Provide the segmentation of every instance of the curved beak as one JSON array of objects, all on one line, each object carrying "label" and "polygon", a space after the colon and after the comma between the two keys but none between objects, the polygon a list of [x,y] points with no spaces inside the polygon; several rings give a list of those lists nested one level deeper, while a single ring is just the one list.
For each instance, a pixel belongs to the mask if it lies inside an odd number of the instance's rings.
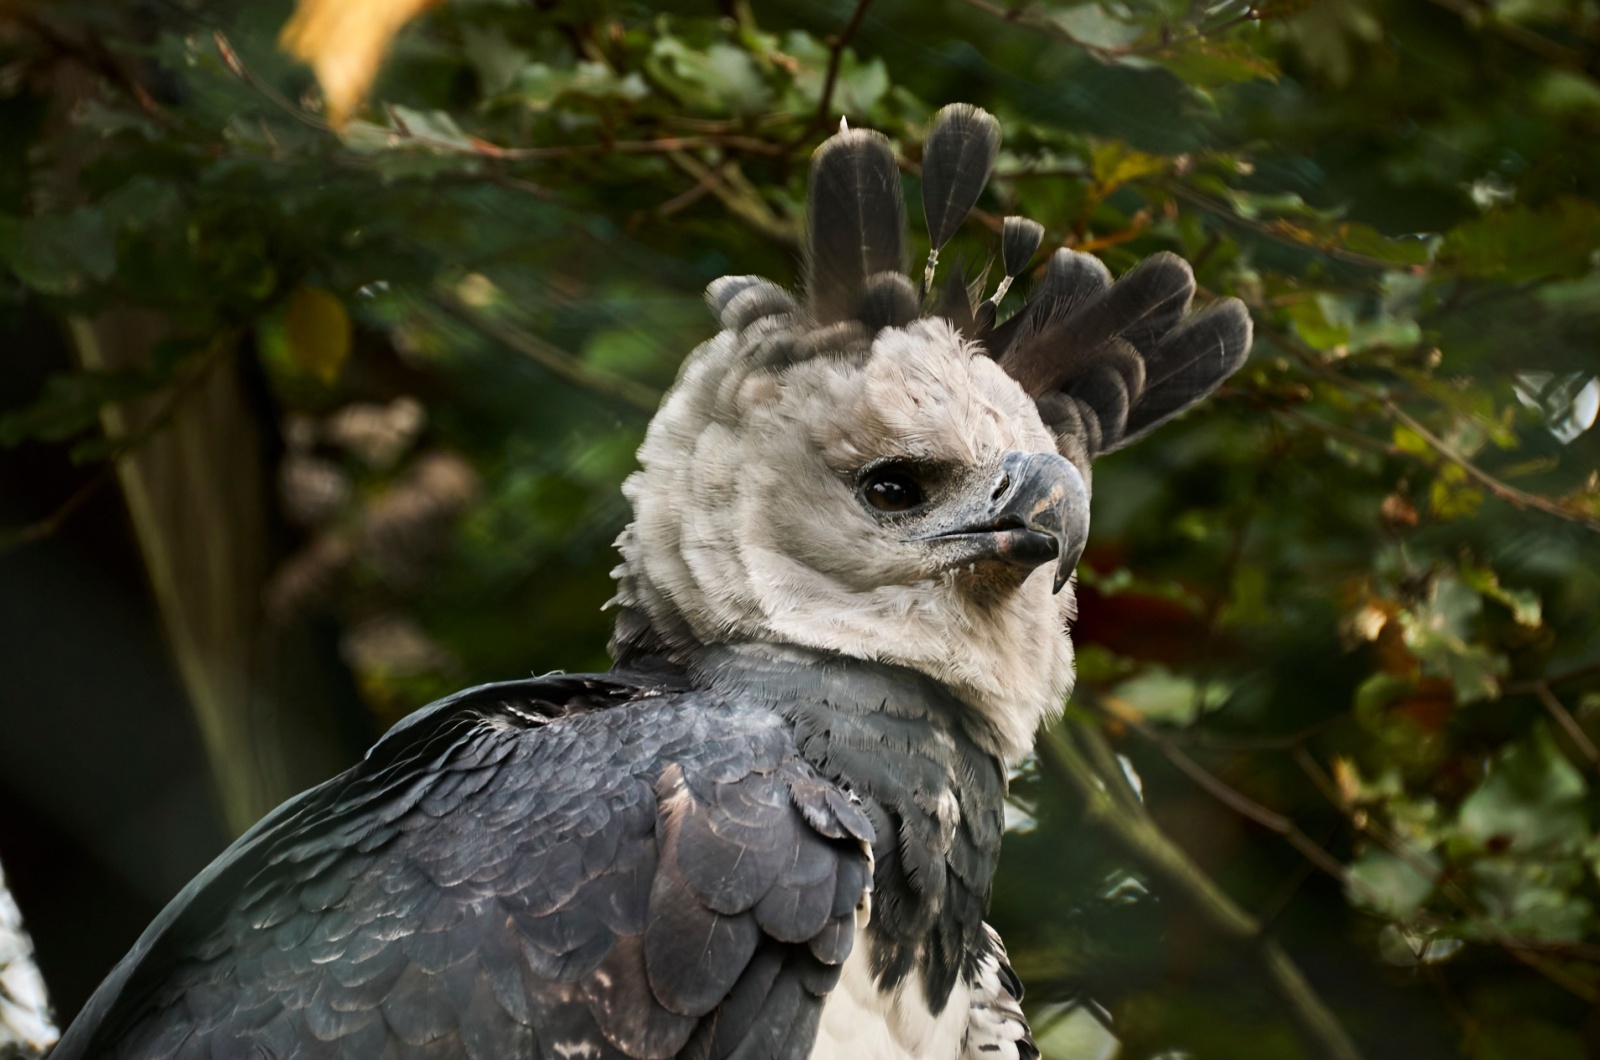
[{"label": "curved beak", "polygon": [[958,514],[955,527],[929,536],[929,540],[947,541],[966,546],[959,549],[958,563],[982,559],[997,559],[1030,569],[1054,559],[1056,563],[1053,591],[1058,593],[1069,579],[1085,548],[1089,524],[1089,501],[1086,486],[1076,467],[1058,453],[1007,453],[987,498]]}]

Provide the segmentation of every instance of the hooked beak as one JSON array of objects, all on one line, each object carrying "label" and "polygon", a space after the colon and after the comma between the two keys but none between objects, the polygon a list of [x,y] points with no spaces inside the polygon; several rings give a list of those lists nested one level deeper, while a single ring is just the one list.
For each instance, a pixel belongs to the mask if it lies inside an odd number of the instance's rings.
[{"label": "hooked beak", "polygon": [[1083,479],[1075,466],[1059,454],[1011,452],[1005,456],[987,500],[958,515],[956,527],[931,535],[930,539],[960,544],[959,563],[983,559],[997,559],[1029,569],[1056,559],[1053,592],[1059,592],[1073,573],[1086,544],[1089,522],[1089,499]]}]

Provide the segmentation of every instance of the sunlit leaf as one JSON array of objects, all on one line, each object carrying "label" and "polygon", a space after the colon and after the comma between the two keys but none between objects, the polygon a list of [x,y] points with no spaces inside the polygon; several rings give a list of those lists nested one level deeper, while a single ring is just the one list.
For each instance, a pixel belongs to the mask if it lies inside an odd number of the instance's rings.
[{"label": "sunlit leaf", "polygon": [[352,325],[342,302],[327,290],[302,285],[291,295],[285,312],[284,323],[290,360],[303,371],[329,384],[337,380],[350,353],[352,337]]},{"label": "sunlit leaf", "polygon": [[1120,141],[1108,141],[1095,146],[1090,154],[1095,180],[1095,193],[1102,198],[1124,184],[1165,171],[1171,164],[1169,159],[1135,149]]},{"label": "sunlit leaf", "polygon": [[1518,624],[1530,627],[1540,626],[1542,618],[1542,606],[1538,594],[1528,589],[1509,589],[1501,585],[1497,575],[1491,568],[1462,564],[1461,577],[1465,583],[1485,597],[1497,601],[1511,611],[1514,619]]},{"label": "sunlit leaf", "polygon": [[322,88],[328,120],[336,126],[343,124],[363,100],[393,36],[409,21],[440,0],[299,0],[294,14],[282,30],[281,43],[285,50],[312,67]]}]

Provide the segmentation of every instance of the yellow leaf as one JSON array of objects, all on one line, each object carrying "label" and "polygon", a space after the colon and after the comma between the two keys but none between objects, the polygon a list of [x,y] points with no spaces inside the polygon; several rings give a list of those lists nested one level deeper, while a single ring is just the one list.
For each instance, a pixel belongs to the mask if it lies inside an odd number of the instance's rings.
[{"label": "yellow leaf", "polygon": [[1128,182],[1165,171],[1169,165],[1168,158],[1139,151],[1117,141],[1109,141],[1095,147],[1091,153],[1091,164],[1095,179],[1092,192],[1096,198],[1103,198]]},{"label": "yellow leaf", "polygon": [[296,11],[281,33],[280,44],[286,51],[311,66],[321,86],[329,122],[340,127],[361,102],[375,76],[389,42],[404,24],[440,0],[298,0]]},{"label": "yellow leaf", "polygon": [[338,298],[325,290],[302,285],[290,296],[285,317],[285,329],[290,359],[300,368],[330,385],[337,380],[351,349],[352,327],[348,314]]}]

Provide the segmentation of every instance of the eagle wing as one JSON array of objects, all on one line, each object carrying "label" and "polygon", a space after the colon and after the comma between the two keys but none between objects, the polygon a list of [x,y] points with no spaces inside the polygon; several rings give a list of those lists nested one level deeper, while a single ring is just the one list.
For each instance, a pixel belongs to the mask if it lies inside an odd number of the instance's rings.
[{"label": "eagle wing", "polygon": [[870,889],[872,828],[853,800],[799,758],[785,725],[772,713],[707,693],[608,676],[550,678],[481,687],[444,701],[398,726],[355,768],[269,814],[174,900],[92,999],[56,1050],[56,1057],[203,1058],[548,1058],[805,1057],[824,996],[836,981]]}]

